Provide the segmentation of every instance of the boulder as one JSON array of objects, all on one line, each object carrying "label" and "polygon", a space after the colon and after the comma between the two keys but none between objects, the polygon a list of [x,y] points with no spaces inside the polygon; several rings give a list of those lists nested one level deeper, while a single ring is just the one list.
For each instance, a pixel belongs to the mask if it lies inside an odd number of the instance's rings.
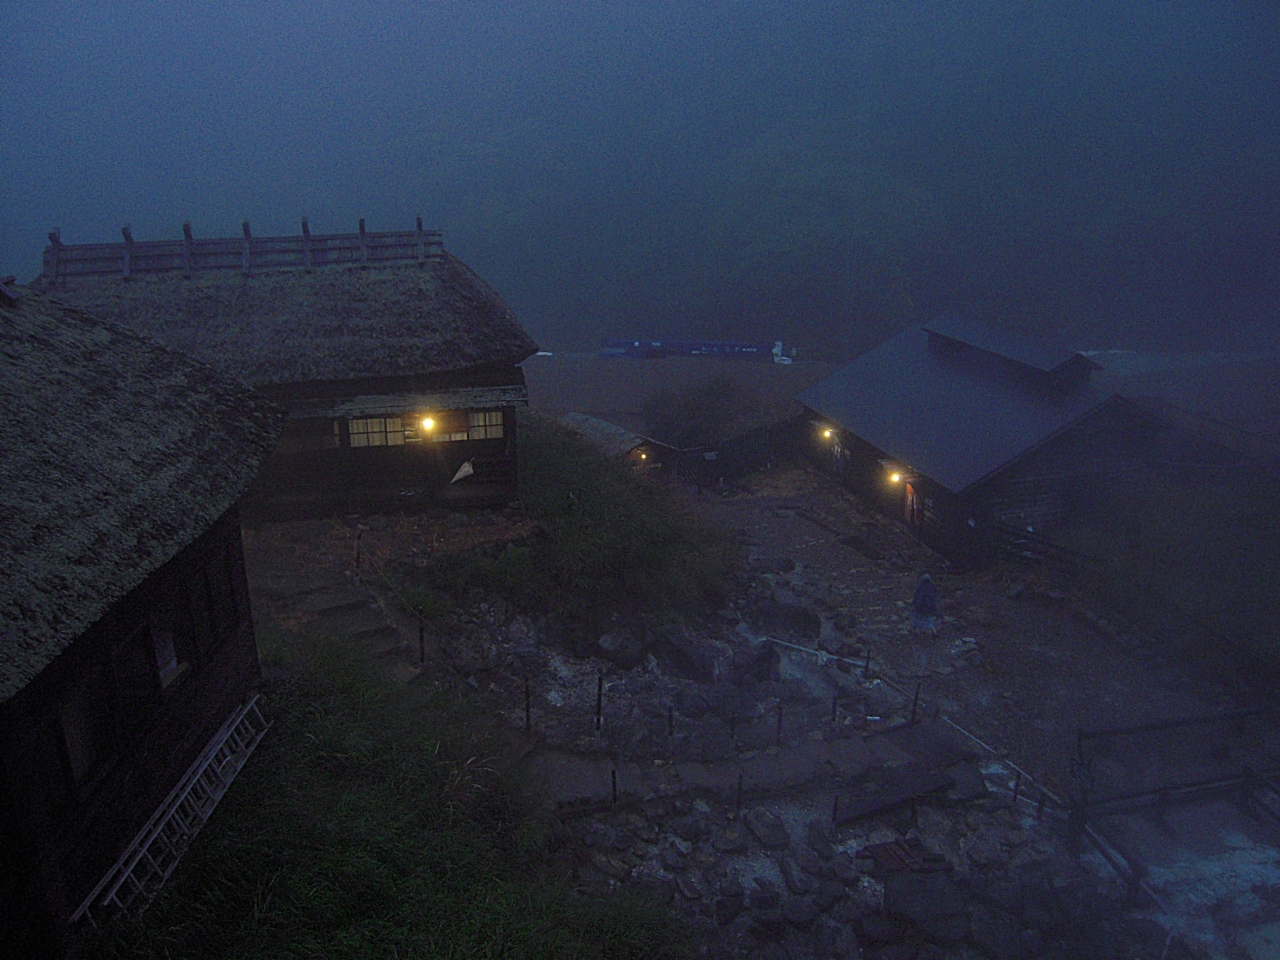
[{"label": "boulder", "polygon": [[930,936],[944,942],[957,942],[969,935],[969,920],[965,895],[945,872],[909,872],[905,871],[889,875],[885,880],[885,910],[888,914],[915,923]]},{"label": "boulder", "polygon": [[632,634],[624,631],[605,633],[597,641],[598,652],[600,656],[624,670],[631,670],[643,663],[646,651],[644,643]]},{"label": "boulder", "polygon": [[764,847],[771,849],[786,849],[790,844],[790,838],[784,823],[779,817],[761,808],[756,808],[745,815],[744,819],[748,828]]}]

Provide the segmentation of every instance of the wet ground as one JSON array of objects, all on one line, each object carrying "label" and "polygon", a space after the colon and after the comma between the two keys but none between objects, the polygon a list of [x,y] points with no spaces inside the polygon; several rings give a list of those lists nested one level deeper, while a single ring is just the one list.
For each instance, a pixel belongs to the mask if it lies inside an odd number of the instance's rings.
[{"label": "wet ground", "polygon": [[[426,639],[427,669],[419,670],[416,619],[406,615],[400,593],[427,552],[502,542],[528,532],[528,523],[511,512],[414,518],[369,517],[262,527],[245,534],[256,613],[290,629],[352,637],[402,682],[449,677],[470,686],[505,718],[524,746],[527,783],[556,823],[558,866],[588,895],[627,886],[661,898],[691,923],[706,954],[727,957],[1088,957],[1264,956],[1280,914],[1280,840],[1268,818],[1204,806],[1199,813],[1117,818],[1105,826],[1145,866],[1146,891],[1136,895],[1090,846],[1075,856],[1059,801],[1070,796],[1076,730],[1216,711],[1237,705],[1226,690],[1159,652],[1157,643],[1046,575],[1020,568],[957,577],[896,525],[870,514],[828,478],[804,468],[760,474],[739,488],[689,497],[694,509],[742,539],[748,562],[737,596],[708,622],[641,630],[621,621],[590,647],[570,650],[557,623],[520,616],[500,597],[479,595]],[[938,580],[944,610],[937,634],[912,632],[907,603],[925,569]]]}]

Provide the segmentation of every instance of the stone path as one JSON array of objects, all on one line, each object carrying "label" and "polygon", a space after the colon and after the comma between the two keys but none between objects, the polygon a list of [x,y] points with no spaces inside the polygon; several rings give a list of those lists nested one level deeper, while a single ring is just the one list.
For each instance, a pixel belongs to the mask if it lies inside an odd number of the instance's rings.
[{"label": "stone path", "polygon": [[[1148,957],[1162,960],[1194,956],[1157,925],[1129,910],[1128,891],[1099,859],[1080,859],[1067,852],[1059,813],[1050,804],[1037,818],[1034,800],[1012,805],[1013,768],[933,716],[936,709],[985,721],[1002,677],[982,670],[1003,642],[976,627],[996,604],[984,594],[958,609],[957,596],[975,586],[950,584],[948,622],[937,644],[909,643],[902,593],[929,556],[917,545],[896,543],[894,530],[868,520],[842,544],[830,530],[840,521],[798,501],[792,490],[788,506],[755,503],[749,574],[733,603],[708,623],[644,629],[620,622],[590,647],[569,649],[557,624],[516,615],[500,597],[478,595],[428,639],[428,670],[446,671],[472,686],[526,743],[525,781],[554,824],[556,865],[587,895],[629,886],[661,898],[690,922],[704,954],[717,957],[912,958]],[[401,682],[419,677],[416,618],[406,615],[382,579],[353,575],[352,525],[285,525],[246,536],[255,606],[305,634],[349,636]],[[920,678],[958,682],[954,692],[932,687],[913,724],[909,683]],[[798,564],[763,527],[795,530],[798,522],[807,560]],[[899,683],[864,677],[859,666],[868,649]],[[831,549],[844,567],[838,577],[824,572],[813,557]],[[456,521],[467,536],[488,537],[479,519]],[[980,733],[1003,746],[1007,727],[987,725]],[[975,704],[956,699],[973,688],[987,698]],[[382,552],[407,556],[407,541]]]}]

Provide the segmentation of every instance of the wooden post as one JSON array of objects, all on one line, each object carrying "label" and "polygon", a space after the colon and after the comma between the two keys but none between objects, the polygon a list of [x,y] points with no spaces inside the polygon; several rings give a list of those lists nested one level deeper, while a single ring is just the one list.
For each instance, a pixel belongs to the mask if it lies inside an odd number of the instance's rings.
[{"label": "wooden post", "polygon": [[910,719],[909,723],[915,723],[917,718],[917,713],[921,688],[921,683],[917,683],[912,703]]},{"label": "wooden post", "polygon": [[417,243],[417,252],[420,266],[425,267],[426,261],[426,243],[423,225],[423,220],[421,216],[417,216],[416,221]]},{"label": "wooden post", "polygon": [[368,249],[366,235],[366,227],[364,218],[359,218],[358,225],[359,239],[362,263],[367,267],[369,260]]},{"label": "wooden post", "polygon": [[132,250],[134,242],[131,232],[131,226],[126,224],[121,228],[121,232],[124,239],[124,248],[122,264],[122,277],[127,280],[131,278],[131,272]]},{"label": "wooden post", "polygon": [[425,667],[425,630],[424,609],[420,605],[417,609],[418,621],[418,636],[420,659],[420,666]]},{"label": "wooden post", "polygon": [[250,248],[251,240],[251,234],[249,220],[242,221],[243,240],[242,245],[242,273],[246,276],[250,275],[251,271],[251,252]]},{"label": "wooden post", "polygon": [[303,265],[306,272],[311,272],[313,268],[311,241],[308,219],[304,216],[301,221]]},{"label": "wooden post", "polygon": [[51,285],[57,283],[59,275],[61,242],[60,237],[60,228],[56,227],[49,232],[48,236],[50,243],[50,261],[46,269],[46,274]]},{"label": "wooden post", "polygon": [[601,729],[602,723],[603,687],[603,674],[598,672],[597,683],[596,712],[595,715],[595,728],[598,734]]},{"label": "wooden post", "polygon": [[1046,801],[1046,794],[1043,788],[1041,788],[1036,809],[1036,820],[1038,821],[1042,819]]},{"label": "wooden post", "polygon": [[184,246],[183,247],[183,269],[185,278],[190,278],[193,267],[193,235],[191,223],[188,221],[183,223]]}]

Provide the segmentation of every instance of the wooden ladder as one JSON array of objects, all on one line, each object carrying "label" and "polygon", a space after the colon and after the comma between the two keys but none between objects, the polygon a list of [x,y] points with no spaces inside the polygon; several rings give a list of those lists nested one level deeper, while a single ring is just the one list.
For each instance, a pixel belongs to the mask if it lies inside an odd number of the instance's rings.
[{"label": "wooden ladder", "polygon": [[270,726],[259,711],[256,694],[230,716],[113,866],[71,916],[72,924],[84,918],[95,924],[118,911],[141,914],[176,867],[180,857],[209,816]]}]

